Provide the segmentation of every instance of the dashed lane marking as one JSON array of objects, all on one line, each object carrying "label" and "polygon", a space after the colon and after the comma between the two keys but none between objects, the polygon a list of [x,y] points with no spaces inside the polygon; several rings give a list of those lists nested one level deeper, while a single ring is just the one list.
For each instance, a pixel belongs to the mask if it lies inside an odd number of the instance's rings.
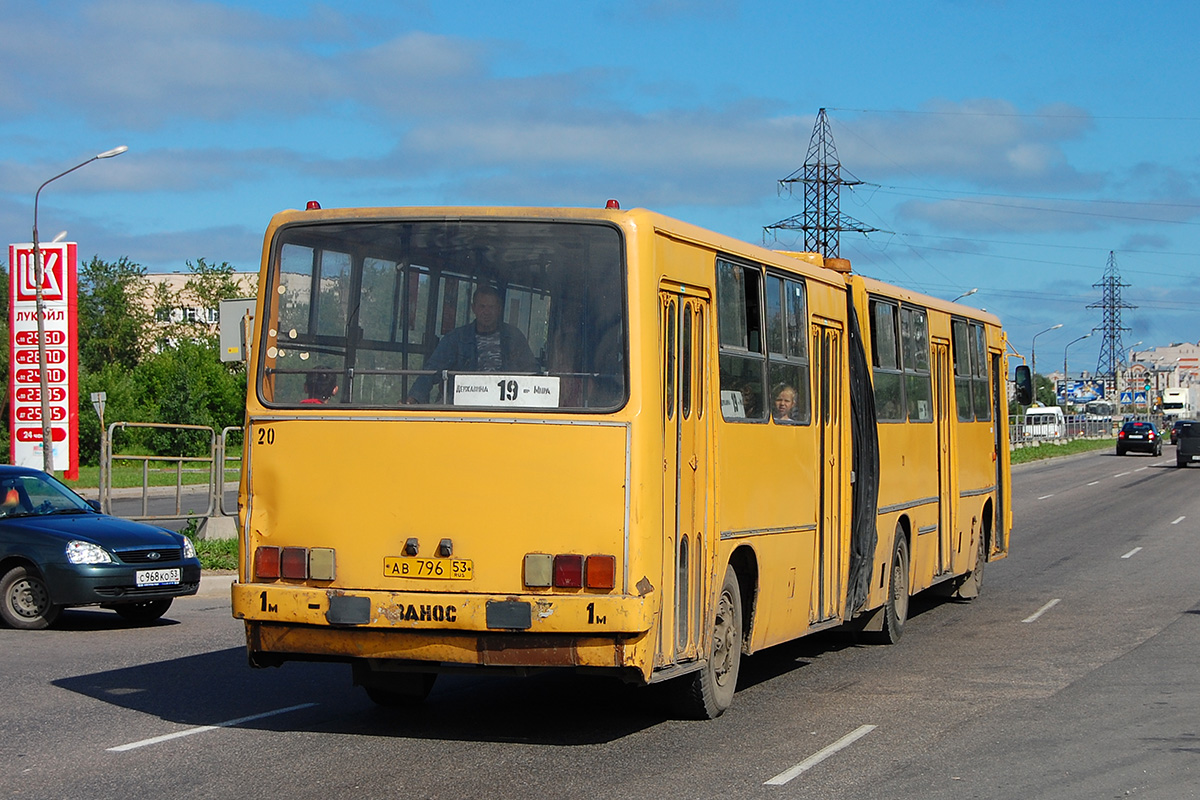
[{"label": "dashed lane marking", "polygon": [[1031,623],[1035,621],[1061,601],[1061,599],[1053,599],[1047,603],[1032,615],[1021,621],[1024,623]]},{"label": "dashed lane marking", "polygon": [[306,703],[217,723],[213,725],[199,726],[106,749],[111,752],[123,752],[179,738],[217,729],[231,727],[248,722],[316,706],[318,703]]},{"label": "dashed lane marking", "polygon": [[875,729],[877,725],[863,725],[845,736],[796,765],[764,782],[764,785],[773,785],[778,786],[785,785],[799,775],[815,766],[830,756],[852,744]]}]

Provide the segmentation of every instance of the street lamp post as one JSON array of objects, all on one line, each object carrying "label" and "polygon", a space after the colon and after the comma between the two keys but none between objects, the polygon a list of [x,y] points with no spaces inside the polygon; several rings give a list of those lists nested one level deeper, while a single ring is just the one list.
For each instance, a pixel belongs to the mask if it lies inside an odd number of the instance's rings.
[{"label": "street lamp post", "polygon": [[974,294],[978,292],[978,288],[973,288],[968,291],[956,297],[952,302],[956,302],[964,298]]},{"label": "street lamp post", "polygon": [[42,428],[43,470],[48,473],[53,473],[52,441],[46,356],[43,290],[44,278],[44,265],[38,235],[38,207],[41,191],[50,183],[96,160],[117,156],[127,151],[128,147],[123,145],[94,156],[47,180],[40,186],[35,194],[34,216],[32,229],[35,278],[35,302],[37,322],[38,347],[39,391]]},{"label": "street lamp post", "polygon": [[1036,338],[1044,333],[1054,330],[1062,328],[1063,324],[1059,323],[1037,333],[1033,337],[1031,345],[1031,371],[1036,377]]},{"label": "street lamp post", "polygon": [[1064,363],[1063,367],[1064,379],[1064,386],[1065,388],[1066,382],[1069,378],[1067,356],[1067,352],[1070,346],[1091,336],[1093,332],[1090,332],[1068,343],[1064,349]]}]

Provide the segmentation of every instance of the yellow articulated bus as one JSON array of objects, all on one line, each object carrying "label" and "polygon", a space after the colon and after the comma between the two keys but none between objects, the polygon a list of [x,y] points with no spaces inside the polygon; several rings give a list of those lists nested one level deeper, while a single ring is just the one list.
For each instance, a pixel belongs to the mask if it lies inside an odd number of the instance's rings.
[{"label": "yellow articulated bus", "polygon": [[769,251],[644,210],[622,210],[612,201],[607,209],[443,208],[309,209],[279,213],[267,229],[249,369],[247,431],[239,505],[240,563],[232,594],[234,616],[245,621],[250,664],[263,668],[296,659],[345,662],[373,700],[389,706],[423,699],[439,673],[481,668],[523,673],[552,667],[597,671],[642,684],[673,680],[682,714],[711,719],[732,702],[741,656],[835,625],[852,625],[885,642],[901,636],[911,594],[935,586],[968,597],[977,593],[985,562],[1006,556],[1010,526],[1005,337],[995,316],[854,275],[845,261]]}]

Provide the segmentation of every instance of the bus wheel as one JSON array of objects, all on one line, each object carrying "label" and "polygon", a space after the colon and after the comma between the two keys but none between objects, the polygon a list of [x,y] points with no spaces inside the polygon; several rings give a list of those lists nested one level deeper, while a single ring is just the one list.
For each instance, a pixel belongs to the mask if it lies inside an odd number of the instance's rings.
[{"label": "bus wheel", "polygon": [[880,644],[894,644],[901,638],[907,617],[909,605],[908,577],[909,555],[906,537],[902,526],[898,524],[894,536],[894,545],[890,565],[888,596],[883,610],[882,629],[869,634],[869,641]]},{"label": "bus wheel", "polygon": [[980,531],[976,562],[972,570],[961,578],[954,596],[959,599],[969,600],[977,598],[981,592],[986,562],[986,535],[985,531]]},{"label": "bus wheel", "polygon": [[713,635],[712,652],[701,670],[678,679],[676,705],[681,716],[694,719],[713,719],[719,716],[731,705],[736,688],[742,650],[742,607],[740,586],[735,572],[731,566],[727,568],[717,605]]}]

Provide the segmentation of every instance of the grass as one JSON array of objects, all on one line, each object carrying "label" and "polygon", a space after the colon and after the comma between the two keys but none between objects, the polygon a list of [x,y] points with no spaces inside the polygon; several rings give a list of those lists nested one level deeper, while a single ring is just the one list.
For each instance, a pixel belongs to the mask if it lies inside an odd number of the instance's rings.
[{"label": "grass", "polygon": [[238,543],[236,539],[214,539],[212,540],[195,540],[194,544],[203,569],[208,570],[236,570],[238,557]]},{"label": "grass", "polygon": [[[114,464],[111,486],[115,488],[142,488],[142,464]],[[175,486],[178,478],[175,465],[165,462],[150,462],[148,472],[149,486]],[[99,487],[99,466],[80,466],[79,471],[79,479],[75,481],[68,481],[59,474],[60,478],[73,489],[95,489]],[[182,480],[183,485],[206,485],[209,481],[209,471],[206,465],[199,465],[192,467],[183,467]],[[240,479],[240,467],[225,470],[225,480],[235,482]]]},{"label": "grass", "polygon": [[1026,463],[1051,458],[1113,448],[1115,444],[1115,439],[1077,439],[1060,444],[1044,443],[1011,450],[1011,464],[1017,464]]}]

